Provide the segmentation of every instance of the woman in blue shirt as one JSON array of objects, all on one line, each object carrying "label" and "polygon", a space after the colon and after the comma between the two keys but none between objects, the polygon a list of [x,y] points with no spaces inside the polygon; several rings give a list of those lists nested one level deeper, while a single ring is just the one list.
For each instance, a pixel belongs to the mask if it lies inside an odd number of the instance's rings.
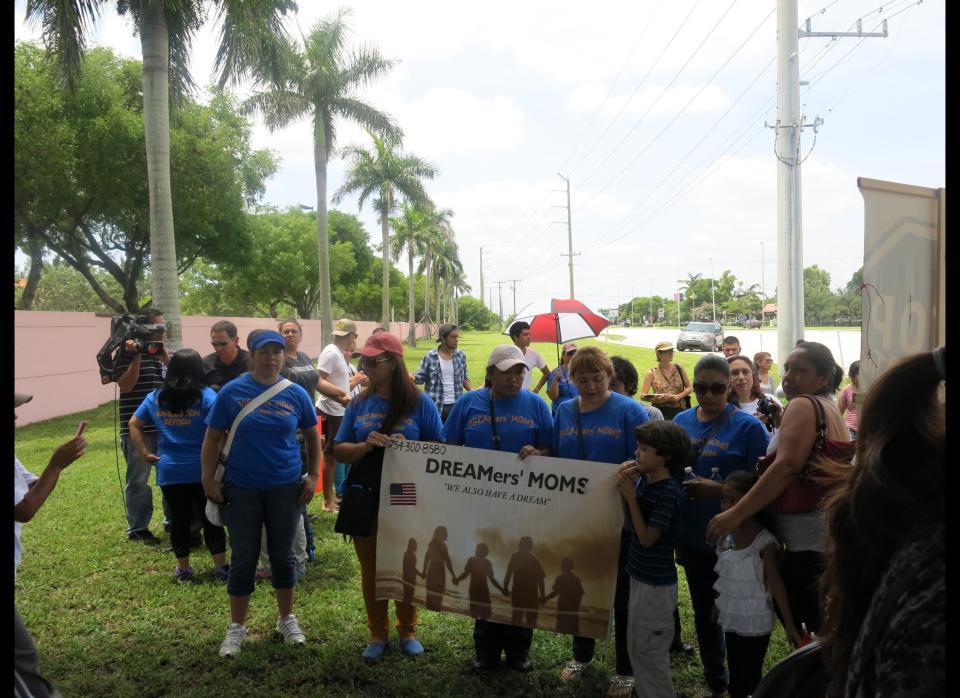
[{"label": "woman in blue shirt", "polygon": [[[484,388],[464,394],[456,403],[444,427],[447,444],[518,453],[520,459],[532,454],[549,456],[553,433],[553,420],[542,398],[530,391],[522,389],[524,374],[528,368],[522,351],[514,344],[502,344],[494,348],[488,358]],[[532,670],[529,653],[533,635],[533,628],[497,623],[477,617],[474,626],[475,658],[472,664],[473,670],[484,671],[492,668],[499,662],[502,651],[506,653],[508,665],[519,671]]]},{"label": "woman in blue shirt", "polygon": [[[635,428],[649,421],[649,416],[641,404],[626,396],[612,391],[610,385],[615,376],[613,364],[608,356],[598,347],[585,347],[577,350],[570,363],[570,372],[579,396],[559,405],[555,419],[552,455],[565,458],[585,460],[617,466],[634,459],[637,445]],[[617,676],[611,688],[616,692],[629,687],[633,675],[627,652],[626,642],[628,595],[620,594],[614,600],[616,667]],[[573,658],[567,662],[560,678],[573,681],[593,659],[595,640],[574,635],[572,646]],[[629,537],[622,533],[617,572],[619,588],[630,588],[625,567],[629,550]]]},{"label": "woman in blue shirt", "polygon": [[[715,550],[705,542],[707,524],[713,516],[720,512],[720,493],[723,479],[734,470],[753,471],[758,460],[765,453],[769,439],[768,431],[759,420],[727,402],[732,380],[730,365],[723,356],[708,354],[699,360],[694,369],[693,388],[699,405],[678,414],[672,420],[686,431],[691,441],[687,464],[697,477],[683,482],[685,496],[682,507],[680,536],[677,551],[678,562],[683,566],[693,607],[701,661],[706,681],[714,693],[722,693],[727,689],[728,678],[725,666],[725,649],[722,629],[711,618],[714,601],[715,568],[717,557]],[[716,479],[710,479],[715,468],[717,472]]]},{"label": "woman in blue shirt", "polygon": [[[387,332],[381,332],[369,337],[359,352],[362,357],[361,367],[368,380],[368,387],[348,404],[339,429],[335,436],[334,455],[338,462],[355,463],[377,449],[388,448],[393,438],[426,441],[442,441],[443,435],[439,412],[433,402],[417,388],[403,362],[403,346],[397,338]],[[370,536],[351,536],[360,565],[362,590],[371,640],[362,654],[363,660],[378,661],[385,651],[388,637],[388,600],[376,600],[375,586],[376,570],[376,521]],[[410,603],[395,601],[401,652],[413,656],[422,654],[424,650],[415,633],[418,617],[416,608]]]},{"label": "woman in blue shirt", "polygon": [[[230,534],[232,559],[227,586],[230,603],[231,622],[220,650],[220,656],[234,656],[240,653],[246,634],[244,624],[255,583],[255,573],[261,545],[261,528],[266,527],[270,562],[279,615],[276,630],[287,644],[303,645],[306,640],[293,613],[295,576],[294,535],[300,520],[300,507],[311,500],[317,484],[320,451],[315,407],[307,391],[299,385],[291,384],[255,408],[234,426],[234,421],[245,405],[278,383],[284,362],[284,337],[273,330],[254,330],[248,337],[251,371],[228,383],[221,389],[207,418],[207,429],[202,448],[203,486],[208,498],[224,504],[223,517]],[[235,431],[221,483],[215,476],[220,455],[230,429]],[[308,471],[302,478],[297,429],[302,430],[307,453]]]},{"label": "woman in blue shirt", "polygon": [[569,363],[577,350],[577,345],[571,341],[563,345],[559,366],[549,375],[547,392],[552,402],[551,410],[554,417],[560,404],[578,396],[578,392],[569,372]]},{"label": "woman in blue shirt", "polygon": [[[205,497],[201,481],[200,453],[205,431],[205,420],[217,395],[211,388],[205,387],[202,358],[194,349],[185,348],[178,351],[171,357],[163,386],[147,395],[129,421],[131,440],[143,460],[156,464],[156,478],[170,509],[170,533],[172,549],[177,561],[175,576],[178,581],[187,582],[193,578],[193,569],[190,564],[191,522],[195,508],[201,512],[205,543],[214,560],[214,578],[227,580],[229,566],[226,562],[226,542],[224,529],[211,523],[204,514]],[[156,453],[149,453],[144,436],[144,426],[154,426],[158,432]]]}]

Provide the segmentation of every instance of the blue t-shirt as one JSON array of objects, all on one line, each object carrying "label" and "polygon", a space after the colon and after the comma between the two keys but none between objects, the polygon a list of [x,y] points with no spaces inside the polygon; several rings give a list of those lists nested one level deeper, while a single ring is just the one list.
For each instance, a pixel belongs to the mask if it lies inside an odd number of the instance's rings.
[{"label": "blue t-shirt", "polygon": [[[770,437],[764,425],[754,417],[739,410],[734,405],[728,404],[723,414],[708,422],[700,422],[696,415],[697,408],[688,409],[675,416],[673,422],[684,429],[690,438],[690,454],[695,453],[720,420],[730,416],[712,439],[704,446],[696,463],[692,465],[694,474],[702,478],[709,478],[713,467],[719,468],[720,477],[725,479],[730,472],[737,470],[753,471],[759,458],[765,454]],[[706,528],[711,518],[720,512],[720,500],[690,500],[684,492],[680,543],[705,551],[714,551],[705,541]]]},{"label": "blue t-shirt", "polygon": [[682,492],[679,484],[672,476],[648,486],[645,475],[637,482],[637,500],[647,526],[660,530],[660,535],[655,545],[647,548],[641,545],[635,531],[631,530],[629,551],[626,569],[629,575],[637,580],[653,586],[667,586],[678,583],[674,554],[680,526],[681,504]]},{"label": "blue t-shirt", "polygon": [[648,414],[641,404],[626,396],[613,392],[600,408],[587,412],[581,412],[582,433],[585,456],[581,456],[574,407],[577,401],[571,400],[559,405],[554,423],[553,447],[550,455],[566,458],[618,464],[635,457],[636,445],[635,428],[649,420]]},{"label": "blue t-shirt", "polygon": [[[493,405],[501,451],[517,453],[524,445],[531,445],[539,449],[551,446],[553,434],[553,420],[543,399],[536,394],[526,390],[520,390],[516,396],[494,400]],[[455,404],[443,427],[447,444],[494,450],[489,404],[490,388],[482,388],[462,395]]]},{"label": "blue t-shirt", "polygon": [[133,414],[146,425],[155,426],[158,434],[157,451],[161,459],[157,462],[156,482],[160,486],[201,482],[200,452],[206,428],[205,420],[216,398],[216,394],[211,388],[203,388],[200,399],[181,413],[174,413],[160,407],[157,401],[159,390],[155,390],[147,395]]},{"label": "blue t-shirt", "polygon": [[[317,426],[316,410],[306,390],[297,384],[292,384],[249,414],[240,422],[227,459],[224,481],[247,489],[270,489],[297,484],[301,475],[301,456],[296,434],[297,429],[311,429]],[[235,417],[248,402],[272,387],[255,381],[250,373],[246,373],[222,387],[207,418],[207,426],[226,431],[230,429]]]},{"label": "blue t-shirt", "polygon": [[566,368],[560,367],[550,373],[548,380],[548,390],[558,379],[558,372],[562,372],[559,378],[558,391],[558,395],[557,399],[552,401],[552,414],[555,415],[559,405],[566,401],[579,396],[579,393]]},{"label": "blue t-shirt", "polygon": [[[341,425],[335,437],[336,443],[357,443],[364,442],[369,434],[375,431],[384,433],[382,425],[390,406],[388,400],[375,393],[369,393],[367,397],[361,400],[355,399],[350,401],[346,408]],[[406,439],[425,441],[443,441],[443,427],[436,406],[424,393],[419,393],[420,399],[412,414],[402,421],[400,430],[392,429],[389,434],[402,433]]]}]

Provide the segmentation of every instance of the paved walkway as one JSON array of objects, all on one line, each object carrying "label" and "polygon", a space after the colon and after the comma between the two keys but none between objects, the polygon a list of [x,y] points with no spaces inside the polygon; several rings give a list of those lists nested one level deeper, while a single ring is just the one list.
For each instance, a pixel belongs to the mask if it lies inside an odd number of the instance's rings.
[{"label": "paved walkway", "polygon": [[[860,358],[861,333],[858,328],[833,330],[806,330],[805,339],[822,343],[831,349],[835,360],[843,367],[845,374],[851,362]],[[611,327],[600,335],[601,341],[607,333],[624,336],[620,343],[635,346],[653,348],[659,341],[669,341],[675,344],[680,332],[677,328],[645,328]],[[778,357],[776,329],[755,330],[729,326],[725,331],[727,335],[734,335],[740,340],[742,352],[751,358],[756,352],[765,351],[770,352],[775,363],[782,363]],[[691,352],[684,353],[702,354],[706,352]]]}]

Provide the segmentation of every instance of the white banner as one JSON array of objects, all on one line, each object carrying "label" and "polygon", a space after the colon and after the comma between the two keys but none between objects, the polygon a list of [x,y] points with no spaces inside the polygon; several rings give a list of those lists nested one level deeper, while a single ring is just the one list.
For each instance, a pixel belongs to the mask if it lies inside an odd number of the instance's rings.
[{"label": "white banner", "polygon": [[430,609],[599,639],[607,638],[614,597],[623,507],[614,480],[617,465],[535,456],[520,460],[517,454],[415,441],[396,441],[384,456],[378,532],[376,590],[378,599],[397,599]]}]

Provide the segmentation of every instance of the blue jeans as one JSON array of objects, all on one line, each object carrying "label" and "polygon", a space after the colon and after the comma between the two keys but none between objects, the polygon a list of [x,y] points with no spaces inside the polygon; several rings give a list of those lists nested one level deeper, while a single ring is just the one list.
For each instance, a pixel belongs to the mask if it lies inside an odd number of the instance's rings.
[{"label": "blue jeans", "polygon": [[677,560],[684,568],[695,617],[695,626],[700,652],[700,656],[706,682],[714,692],[719,692],[727,688],[728,678],[725,666],[726,653],[723,633],[720,625],[711,620],[716,594],[713,586],[718,577],[714,570],[717,558],[713,551],[705,551],[680,544],[677,549]]},{"label": "blue jeans", "polygon": [[301,510],[297,500],[302,489],[301,483],[263,490],[243,488],[226,482],[223,486],[223,494],[229,505],[224,508],[224,520],[229,533],[231,548],[231,563],[227,586],[228,596],[248,596],[254,591],[257,563],[260,552],[261,530],[265,527],[272,575],[271,579],[274,589],[286,589],[294,587],[296,562],[293,548],[296,529],[300,522]]},{"label": "blue jeans", "polygon": [[[121,435],[120,442],[126,464],[124,496],[128,526],[127,533],[139,532],[148,530],[153,511],[153,498],[149,480],[152,464],[140,457],[129,435]],[[157,437],[156,432],[144,433],[144,440],[147,450],[152,453],[156,453]]]}]

